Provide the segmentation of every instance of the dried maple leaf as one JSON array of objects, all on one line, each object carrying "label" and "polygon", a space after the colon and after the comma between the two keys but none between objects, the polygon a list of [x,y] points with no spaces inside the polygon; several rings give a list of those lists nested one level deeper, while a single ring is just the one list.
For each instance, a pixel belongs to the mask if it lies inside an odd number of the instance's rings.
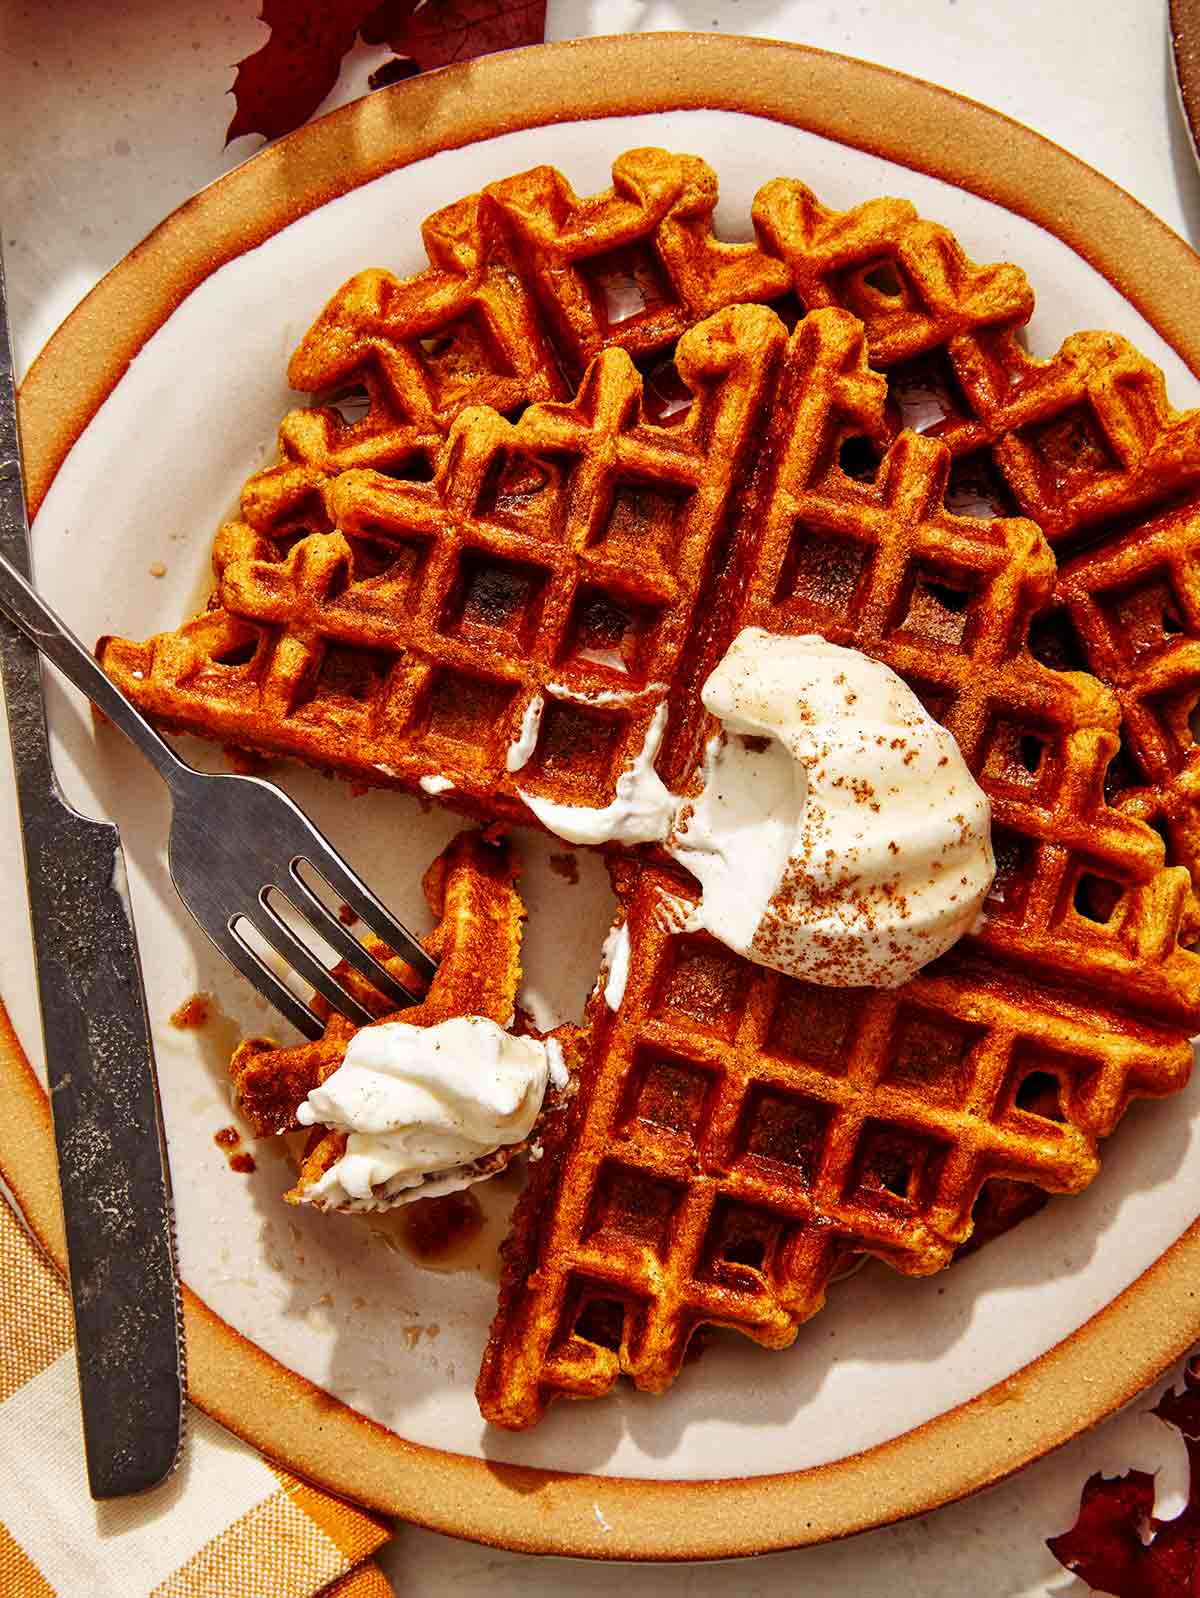
[{"label": "dried maple leaf", "polygon": [[[238,107],[227,131],[226,142],[255,131],[273,139],[296,128],[314,112],[337,81],[342,59],[359,37],[367,44],[386,44],[399,56],[413,63],[408,72],[425,70],[498,50],[541,41],[544,35],[545,0],[383,0],[264,0],[259,18],[272,30],[264,46],[239,62],[232,90]],[[392,81],[405,74],[401,64],[389,62],[374,75]]]},{"label": "dried maple leaf", "polygon": [[1096,1590],[1120,1598],[1200,1598],[1200,1359],[1189,1362],[1184,1374],[1185,1388],[1179,1395],[1169,1390],[1151,1412],[1181,1432],[1189,1459],[1189,1497],[1183,1511],[1171,1521],[1154,1518],[1154,1477],[1137,1469],[1110,1481],[1095,1473],[1084,1486],[1077,1523],[1068,1532],[1048,1540],[1048,1546],[1061,1563]]},{"label": "dried maple leaf", "polygon": [[428,0],[414,7],[405,0],[383,0],[363,27],[362,36],[367,43],[386,43],[398,56],[411,57],[422,71],[504,49],[539,42],[544,38],[546,0]]},{"label": "dried maple leaf", "polygon": [[366,0],[264,0],[259,18],[272,30],[266,43],[256,52],[240,61],[232,90],[238,107],[227,131],[226,142],[255,131],[273,139],[299,126],[316,108],[336,83],[341,61],[354,42],[360,26],[374,7]]}]

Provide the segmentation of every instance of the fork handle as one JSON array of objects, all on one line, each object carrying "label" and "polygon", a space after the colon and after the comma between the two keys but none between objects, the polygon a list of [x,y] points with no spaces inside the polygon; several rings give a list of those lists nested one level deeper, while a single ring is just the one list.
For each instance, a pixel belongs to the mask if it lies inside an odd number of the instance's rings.
[{"label": "fork handle", "polygon": [[191,768],[184,763],[116,685],[109,679],[92,654],[9,560],[0,553],[0,609],[63,674],[136,745],[169,783],[191,772]]}]

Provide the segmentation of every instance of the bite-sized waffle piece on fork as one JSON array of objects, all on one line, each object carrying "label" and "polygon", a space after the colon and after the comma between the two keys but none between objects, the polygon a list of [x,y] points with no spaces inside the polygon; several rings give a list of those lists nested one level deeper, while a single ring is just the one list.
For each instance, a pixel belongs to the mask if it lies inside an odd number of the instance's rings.
[{"label": "bite-sized waffle piece on fork", "polygon": [[532,1426],[555,1396],[599,1397],[624,1373],[643,1389],[660,1392],[676,1378],[691,1334],[705,1323],[732,1328],[770,1347],[785,1347],[824,1300],[830,1276],[853,1253],[874,1254],[908,1275],[941,1269],[970,1231],[972,1207],[988,1178],[1018,1180],[1057,1193],[1079,1191],[1097,1172],[1097,1139],[1110,1133],[1131,1096],[1169,1094],[1186,1079],[1191,1057],[1186,1036],[1075,995],[947,957],[897,991],[828,989],[801,983],[745,961],[704,934],[678,930],[691,893],[671,872],[625,872],[622,888],[630,973],[617,1011],[608,1009],[603,984],[589,1004],[579,1094],[531,1175],[505,1249],[501,1297],[476,1392],[486,1419],[509,1428]]},{"label": "bite-sized waffle piece on fork", "polygon": [[[420,1004],[393,1013],[367,980],[343,963],[336,973],[380,1022],[398,1022],[425,1028],[461,1016],[479,1016],[508,1029],[514,1022],[519,981],[521,933],[525,912],[517,887],[518,866],[507,843],[488,843],[481,832],[465,832],[457,836],[425,873],[422,889],[439,924],[421,943],[439,965]],[[284,1048],[265,1038],[246,1039],[235,1051],[229,1068],[238,1107],[258,1137],[300,1130],[295,1113],[311,1091],[338,1069],[356,1027],[339,1014],[332,1014],[317,1000],[328,1019],[322,1039]],[[291,1203],[305,1202],[307,1192],[346,1151],[346,1133],[317,1126],[311,1131],[296,1186],[284,1197]],[[371,951],[407,983],[412,974],[402,961],[372,938]],[[499,1151],[493,1162],[496,1170],[524,1148],[524,1143]],[[558,1095],[552,1085],[547,1094],[546,1114],[554,1109]]]}]

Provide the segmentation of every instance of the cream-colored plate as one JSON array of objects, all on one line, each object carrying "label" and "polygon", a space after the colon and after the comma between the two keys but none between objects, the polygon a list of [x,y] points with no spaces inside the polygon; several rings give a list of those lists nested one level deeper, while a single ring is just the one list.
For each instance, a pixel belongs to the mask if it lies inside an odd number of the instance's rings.
[{"label": "cream-colored plate", "polygon": [[[212,1138],[232,1118],[222,1069],[232,1040],[269,1022],[254,996],[210,954],[174,898],[164,870],[165,795],[111,728],[96,732],[84,707],[51,684],[51,715],[63,784],[84,809],[117,817],[126,842],[174,1169],[195,1398],[262,1447],[337,1490],[441,1529],[527,1548],[624,1557],[695,1557],[812,1542],[933,1506],[1015,1468],[1118,1404],[1200,1333],[1192,1224],[1200,1162],[1195,1093],[1130,1111],[1090,1192],[1059,1203],[934,1281],[911,1281],[872,1265],[843,1286],[785,1355],[722,1339],[660,1400],[626,1391],[597,1405],[559,1405],[531,1435],[485,1431],[471,1389],[495,1291],[490,1253],[513,1191],[494,1185],[486,1241],[452,1270],[425,1270],[354,1221],[284,1208],[285,1165],[260,1147],[253,1176],[234,1175]],[[83,635],[142,635],[175,624],[204,597],[210,536],[247,473],[271,455],[288,353],[325,299],[353,270],[376,264],[407,274],[423,265],[418,226],[425,214],[494,178],[550,160],[584,193],[607,186],[613,155],[648,142],[704,155],[721,176],[720,234],[747,238],[752,194],[771,175],[798,175],[839,208],[883,192],[903,195],[956,232],[972,258],[1021,262],[1039,295],[1030,344],[1041,355],[1078,327],[1116,328],[1164,366],[1175,404],[1200,403],[1196,339],[1185,332],[1200,291],[1198,259],[1119,190],[1034,135],[972,104],[875,68],[787,46],[690,36],[646,36],[552,47],[490,59],[374,96],[283,141],[189,202],[107,278],[53,339],[26,381],[23,399],[38,582]],[[359,798],[307,772],[283,780],[400,912],[423,926],[419,872],[456,828],[454,818],[388,793]],[[543,1018],[577,1012],[594,973],[611,900],[595,859],[572,888],[550,870],[548,843],[527,839],[529,997]],[[0,1052],[0,1166],[51,1249],[61,1251],[45,1105],[13,1046]],[[22,896],[12,891],[0,951],[0,983],[17,1035],[36,1062],[38,1033]],[[222,1014],[204,1032],[179,1032],[167,1017],[196,988],[215,991]],[[19,841],[8,783],[0,778],[0,881],[19,880]]]}]

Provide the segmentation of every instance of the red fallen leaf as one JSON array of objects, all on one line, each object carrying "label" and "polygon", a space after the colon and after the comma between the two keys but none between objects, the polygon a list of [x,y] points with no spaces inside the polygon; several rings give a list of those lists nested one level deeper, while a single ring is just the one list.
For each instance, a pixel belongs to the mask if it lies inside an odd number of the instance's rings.
[{"label": "red fallen leaf", "polygon": [[1152,1412],[1181,1431],[1188,1452],[1190,1472],[1188,1503],[1176,1518],[1162,1521],[1153,1516],[1154,1478],[1136,1469],[1110,1481],[1096,1473],[1084,1485],[1077,1524],[1067,1532],[1047,1541],[1057,1560],[1096,1590],[1120,1598],[1200,1598],[1200,1360],[1194,1360],[1185,1368],[1183,1393],[1167,1392]]},{"label": "red fallen leaf", "polygon": [[336,82],[342,58],[354,43],[359,27],[372,10],[370,0],[263,0],[259,17],[271,30],[268,40],[259,50],[239,62],[232,90],[238,107],[227,131],[226,142],[253,131],[274,139],[300,125],[318,106]]},{"label": "red fallen leaf", "polygon": [[264,46],[239,62],[232,90],[237,106],[225,142],[254,131],[273,139],[295,129],[312,114],[336,83],[342,59],[358,37],[368,44],[384,44],[414,64],[405,71],[403,62],[387,62],[371,78],[391,82],[402,76],[498,50],[541,41],[544,36],[545,0],[383,0],[263,0],[260,18],[272,30]]},{"label": "red fallen leaf", "polygon": [[415,60],[422,71],[500,50],[541,42],[544,37],[546,0],[429,0],[415,7],[406,0],[383,0],[361,31],[366,43],[387,43],[396,54]]}]

